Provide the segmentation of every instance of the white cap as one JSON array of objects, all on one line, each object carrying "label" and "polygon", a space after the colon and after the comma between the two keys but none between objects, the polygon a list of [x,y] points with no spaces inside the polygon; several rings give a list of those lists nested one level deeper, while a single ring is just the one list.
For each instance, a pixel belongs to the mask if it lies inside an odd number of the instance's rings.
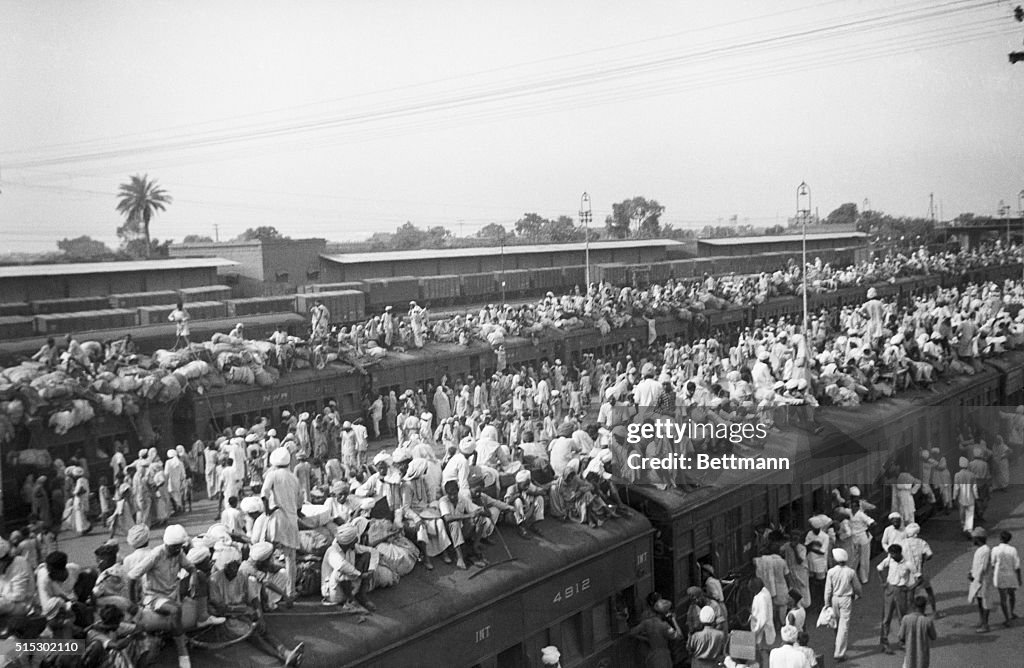
[{"label": "white cap", "polygon": [[548,666],[556,666],[560,661],[560,652],[556,646],[547,646],[541,649],[541,660],[543,665]]}]

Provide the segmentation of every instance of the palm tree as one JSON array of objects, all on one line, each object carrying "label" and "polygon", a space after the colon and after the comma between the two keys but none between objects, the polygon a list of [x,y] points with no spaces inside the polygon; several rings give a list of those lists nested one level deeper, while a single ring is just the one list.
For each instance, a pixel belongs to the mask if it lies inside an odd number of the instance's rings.
[{"label": "palm tree", "polygon": [[119,200],[116,209],[120,213],[125,216],[126,222],[117,232],[122,233],[142,233],[145,243],[145,256],[149,258],[151,249],[150,222],[156,211],[165,211],[166,205],[172,202],[171,196],[157,184],[156,180],[150,181],[147,175],[143,176],[133,175],[129,183],[122,183],[119,188],[118,195]]}]

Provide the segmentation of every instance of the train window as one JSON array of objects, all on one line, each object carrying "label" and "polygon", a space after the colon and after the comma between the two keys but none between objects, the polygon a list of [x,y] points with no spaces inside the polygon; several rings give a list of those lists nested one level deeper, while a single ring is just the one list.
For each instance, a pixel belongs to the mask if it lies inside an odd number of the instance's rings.
[{"label": "train window", "polygon": [[610,638],[612,634],[612,620],[608,601],[604,601],[594,606],[591,610],[591,617],[593,633],[593,644],[595,648]]},{"label": "train window", "polygon": [[499,653],[497,657],[497,668],[516,668],[526,663],[524,653],[524,648],[522,644],[518,644]]}]

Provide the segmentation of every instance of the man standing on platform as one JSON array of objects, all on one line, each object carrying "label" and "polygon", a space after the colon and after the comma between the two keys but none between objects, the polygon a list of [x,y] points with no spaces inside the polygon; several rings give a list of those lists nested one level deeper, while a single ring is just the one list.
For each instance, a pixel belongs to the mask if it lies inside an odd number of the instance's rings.
[{"label": "man standing on platform", "polygon": [[993,584],[998,589],[1001,608],[1005,619],[1004,626],[1010,627],[1013,619],[1017,619],[1014,609],[1016,589],[1021,585],[1021,562],[1016,548],[1011,545],[1012,535],[1007,531],[1001,531],[1000,536],[1001,543],[991,550],[991,562],[993,570]]},{"label": "man standing on platform", "polygon": [[837,563],[828,572],[825,582],[824,602],[825,606],[833,608],[837,624],[834,657],[837,663],[846,661],[850,619],[852,614],[852,604],[861,594],[861,584],[856,572],[846,564],[849,558],[846,551],[840,548],[836,548],[832,550],[833,560]]},{"label": "man standing on platform", "polygon": [[850,508],[852,513],[850,524],[852,535],[851,543],[854,553],[850,555],[852,565],[856,570],[862,584],[868,584],[870,572],[870,557],[871,537],[868,530],[875,521],[863,510],[860,500],[851,500]]},{"label": "man standing on platform", "polygon": [[175,309],[168,315],[168,321],[175,323],[176,327],[176,338],[172,350],[178,350],[179,343],[183,343],[183,347],[188,348],[190,344],[189,339],[190,331],[189,327],[190,317],[188,312],[184,307],[182,301],[178,301]]},{"label": "man standing on platform", "polygon": [[902,546],[898,544],[891,544],[888,549],[888,556],[881,561],[877,568],[883,579],[884,592],[883,607],[883,613],[880,631],[880,643],[882,651],[887,654],[893,654],[888,642],[889,633],[892,622],[899,622],[909,610],[908,599],[913,579],[913,568],[903,556]]},{"label": "man standing on platform", "polygon": [[987,544],[987,531],[981,527],[975,527],[971,533],[973,543],[976,548],[968,577],[970,581],[968,596],[968,603],[977,603],[979,614],[979,625],[976,629],[976,633],[986,633],[990,630],[989,625],[989,616],[992,605],[993,587],[993,575],[991,559],[991,549]]},{"label": "man standing on platform", "polygon": [[927,604],[927,598],[919,594],[913,601],[915,610],[903,617],[899,631],[899,640],[906,652],[903,664],[903,668],[928,668],[930,664],[930,644],[938,638],[932,619],[925,615],[925,611]]}]

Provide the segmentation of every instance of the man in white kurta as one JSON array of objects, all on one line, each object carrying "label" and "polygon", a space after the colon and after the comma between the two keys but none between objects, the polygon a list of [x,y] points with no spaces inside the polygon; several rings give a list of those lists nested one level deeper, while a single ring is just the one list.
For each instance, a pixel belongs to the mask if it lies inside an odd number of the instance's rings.
[{"label": "man in white kurta", "polygon": [[273,527],[274,545],[284,554],[289,583],[288,595],[294,598],[297,567],[296,560],[296,550],[299,546],[298,521],[302,503],[300,486],[297,477],[289,470],[290,454],[286,448],[277,448],[270,458],[270,463],[273,468],[266,474],[261,492],[266,512]]}]

